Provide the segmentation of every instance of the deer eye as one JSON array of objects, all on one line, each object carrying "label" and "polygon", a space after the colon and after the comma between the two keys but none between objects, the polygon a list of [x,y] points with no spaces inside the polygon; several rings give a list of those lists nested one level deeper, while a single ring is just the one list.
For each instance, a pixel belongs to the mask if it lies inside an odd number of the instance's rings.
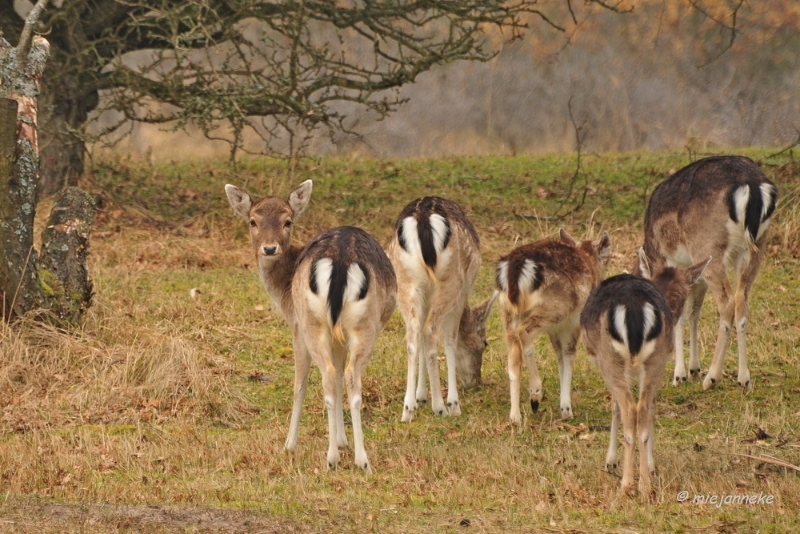
[{"label": "deer eye", "polygon": [[253,219],[252,218],[249,222],[250,226],[254,228],[257,226],[256,221]]},{"label": "deer eye", "polygon": [[291,220],[287,220],[284,224],[284,228],[287,229],[291,227],[292,226],[292,222]]}]

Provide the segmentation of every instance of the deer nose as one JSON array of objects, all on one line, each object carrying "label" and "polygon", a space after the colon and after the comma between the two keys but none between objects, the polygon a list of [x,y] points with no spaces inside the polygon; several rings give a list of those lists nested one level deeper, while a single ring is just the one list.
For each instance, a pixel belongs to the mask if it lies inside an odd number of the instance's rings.
[{"label": "deer nose", "polygon": [[275,255],[277,251],[277,245],[269,246],[264,245],[262,248],[264,255],[269,256]]}]

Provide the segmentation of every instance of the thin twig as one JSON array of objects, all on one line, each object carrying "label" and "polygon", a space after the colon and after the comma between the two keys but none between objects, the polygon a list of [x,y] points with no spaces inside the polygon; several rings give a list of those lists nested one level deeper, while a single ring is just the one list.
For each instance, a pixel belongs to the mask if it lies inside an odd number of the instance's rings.
[{"label": "thin twig", "polygon": [[800,466],[797,466],[776,458],[767,455],[761,456],[756,456],[747,454],[739,453],[722,453],[724,454],[745,457],[771,464],[780,466],[791,469],[795,471],[800,472]]}]

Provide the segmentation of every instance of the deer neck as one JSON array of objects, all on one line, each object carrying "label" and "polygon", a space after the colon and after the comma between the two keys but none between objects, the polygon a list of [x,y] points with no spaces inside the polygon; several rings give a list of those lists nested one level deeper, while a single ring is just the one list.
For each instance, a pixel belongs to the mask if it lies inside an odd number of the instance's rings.
[{"label": "deer neck", "polygon": [[277,260],[268,261],[258,258],[258,269],[260,278],[266,290],[273,302],[281,311],[287,321],[291,322],[293,314],[293,308],[291,296],[291,285],[297,264],[297,260],[303,247],[292,245]]}]

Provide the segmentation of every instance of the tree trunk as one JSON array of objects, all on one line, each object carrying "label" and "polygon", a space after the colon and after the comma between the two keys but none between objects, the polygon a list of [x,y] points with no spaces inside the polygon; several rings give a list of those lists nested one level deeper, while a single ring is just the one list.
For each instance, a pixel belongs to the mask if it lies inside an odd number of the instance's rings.
[{"label": "tree trunk", "polygon": [[[35,147],[35,136],[30,138],[31,124],[17,120],[17,114],[24,116],[29,105],[18,106],[18,99],[0,98],[4,121],[0,125],[3,141],[0,157],[3,161],[4,174],[0,176],[0,285],[0,291],[3,295],[3,317],[21,315],[39,304],[38,264],[36,252],[33,248],[33,228],[35,209],[36,183],[36,170],[38,166],[38,157]],[[10,144],[6,137],[9,131],[15,136]]]},{"label": "tree trunk", "polygon": [[41,195],[50,195],[69,186],[77,186],[84,169],[85,143],[79,134],[89,114],[98,104],[97,92],[81,82],[79,74],[74,75],[66,72],[61,72],[58,77],[47,77],[50,68],[45,73],[40,101],[41,115],[40,119],[41,145],[40,149],[41,167],[39,190]]}]

